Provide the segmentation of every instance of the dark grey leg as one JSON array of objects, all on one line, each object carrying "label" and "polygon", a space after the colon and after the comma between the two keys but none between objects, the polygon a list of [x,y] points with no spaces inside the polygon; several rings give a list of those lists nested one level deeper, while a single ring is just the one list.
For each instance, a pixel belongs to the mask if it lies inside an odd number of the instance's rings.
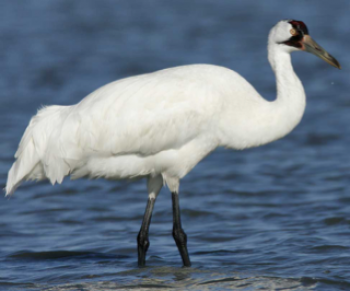
[{"label": "dark grey leg", "polygon": [[141,267],[145,266],[145,259],[146,253],[150,245],[148,237],[149,229],[150,224],[155,201],[155,197],[152,197],[148,199],[148,200],[141,227],[140,231],[137,237],[138,249],[138,266]]},{"label": "dark grey leg", "polygon": [[187,236],[183,229],[182,228],[180,214],[179,202],[179,198],[177,193],[172,193],[173,215],[173,236],[181,256],[183,263],[184,267],[190,267],[191,263],[189,257],[187,247]]}]

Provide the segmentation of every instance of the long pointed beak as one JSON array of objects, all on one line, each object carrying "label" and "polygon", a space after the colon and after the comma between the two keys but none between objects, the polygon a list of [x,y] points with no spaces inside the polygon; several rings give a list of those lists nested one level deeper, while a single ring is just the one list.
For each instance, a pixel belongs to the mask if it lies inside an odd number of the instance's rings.
[{"label": "long pointed beak", "polygon": [[302,49],[315,55],[319,57],[331,65],[339,69],[341,69],[339,62],[324,49],[318,44],[308,35],[304,35],[303,39],[301,42],[303,46],[303,48]]}]

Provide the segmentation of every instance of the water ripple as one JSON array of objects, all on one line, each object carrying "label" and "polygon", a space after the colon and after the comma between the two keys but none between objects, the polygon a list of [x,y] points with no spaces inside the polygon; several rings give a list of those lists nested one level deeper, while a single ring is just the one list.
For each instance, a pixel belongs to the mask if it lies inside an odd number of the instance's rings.
[{"label": "water ripple", "polygon": [[182,181],[180,195],[183,226],[188,236],[188,246],[193,265],[191,269],[181,268],[181,260],[172,236],[172,216],[171,197],[167,189],[163,189],[156,202],[149,234],[150,244],[146,268],[137,268],[136,236],[140,228],[147,197],[145,180],[132,182],[95,180],[64,181],[62,185],[51,186],[48,182],[26,183],[10,198],[4,198],[0,204],[0,290],[104,290],[325,290],[350,290],[350,205],[349,184],[350,178],[349,75],[348,41],[349,2],[344,0],[272,1],[191,0],[161,1],[66,0],[48,1],[2,1],[0,24],[0,95],[0,187],[4,187],[17,145],[29,120],[42,105],[56,104],[65,105],[75,104],[92,91],[108,82],[131,75],[189,63],[211,63],[232,68],[250,81],[264,97],[272,101],[275,95],[275,83],[266,56],[266,39],[268,30],[280,19],[293,17],[305,21],[319,42],[340,60],[345,69],[338,71],[316,58],[303,53],[293,55],[293,63],[308,96],[308,106],[301,124],[286,138],[263,147],[237,152],[219,149],[206,158]]}]

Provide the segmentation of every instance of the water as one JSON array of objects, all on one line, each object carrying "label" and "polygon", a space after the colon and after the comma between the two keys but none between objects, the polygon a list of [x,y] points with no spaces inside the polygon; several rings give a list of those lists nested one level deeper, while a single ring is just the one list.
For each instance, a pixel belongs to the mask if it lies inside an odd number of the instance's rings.
[{"label": "water", "polygon": [[156,203],[150,233],[151,244],[147,257],[147,268],[137,269],[136,240],[147,198],[145,182],[67,181],[63,185],[52,187],[47,183],[25,184],[9,199],[3,198],[0,208],[0,290],[231,290],[350,290],[350,202],[349,187],[350,159],[348,147],[350,142],[348,81],[349,75],[348,1],[250,1],[101,1],[3,1],[0,13],[0,90],[0,183],[3,188],[19,140],[30,118],[39,106],[53,104],[73,104],[98,87],[119,78],[188,63],[209,63],[227,66],[241,73],[269,100],[275,97],[274,79],[266,57],[266,40],[269,29],[280,19],[293,18],[305,21],[315,39],[341,62],[343,70],[339,71],[313,56],[301,53],[292,55],[295,68],[304,83],[308,98],[308,106],[303,121],[289,136],[270,145],[241,152],[218,150],[202,162],[182,181],[180,198],[183,224],[189,239],[188,247],[193,265],[190,269],[181,268],[181,261],[171,234],[172,227],[171,198],[167,189],[163,190]]}]

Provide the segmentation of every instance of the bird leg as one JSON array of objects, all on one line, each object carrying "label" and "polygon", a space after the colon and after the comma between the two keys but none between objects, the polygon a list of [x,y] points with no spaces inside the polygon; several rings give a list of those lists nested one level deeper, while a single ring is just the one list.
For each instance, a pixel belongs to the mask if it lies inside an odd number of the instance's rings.
[{"label": "bird leg", "polygon": [[179,251],[182,258],[183,264],[186,267],[190,267],[191,263],[189,257],[187,247],[187,236],[183,229],[182,229],[180,213],[179,202],[179,198],[177,193],[173,191],[172,195],[173,215],[173,236]]},{"label": "bird leg", "polygon": [[150,245],[148,237],[150,223],[155,202],[155,197],[149,197],[143,219],[142,223],[141,228],[137,237],[138,249],[138,266],[140,267],[144,267],[145,265],[145,259],[146,253]]}]

